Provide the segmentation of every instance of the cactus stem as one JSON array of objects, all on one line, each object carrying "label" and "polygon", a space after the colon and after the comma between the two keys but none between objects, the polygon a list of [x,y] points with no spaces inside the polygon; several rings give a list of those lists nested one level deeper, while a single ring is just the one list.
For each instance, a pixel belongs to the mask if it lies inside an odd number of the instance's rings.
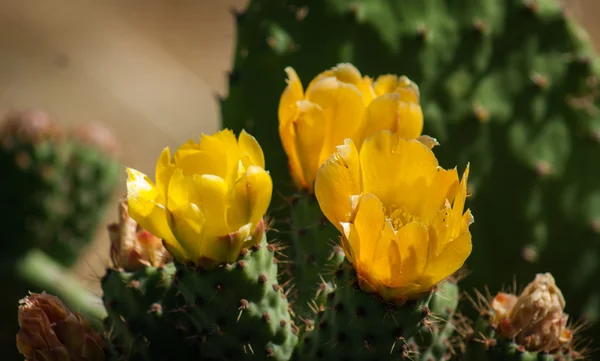
[{"label": "cactus stem", "polygon": [[41,289],[50,289],[75,311],[86,315],[92,323],[99,326],[107,314],[100,298],[87,291],[81,283],[65,269],[58,264],[44,253],[38,250],[32,250],[17,261],[16,268],[20,276],[30,284]]}]

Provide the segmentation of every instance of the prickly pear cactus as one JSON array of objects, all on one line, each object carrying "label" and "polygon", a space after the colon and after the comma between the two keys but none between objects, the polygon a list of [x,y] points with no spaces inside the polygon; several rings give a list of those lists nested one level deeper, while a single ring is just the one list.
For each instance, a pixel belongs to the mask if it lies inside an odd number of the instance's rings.
[{"label": "prickly pear cactus", "polygon": [[283,71],[278,75],[274,70],[292,66],[302,78],[308,78],[341,62],[351,62],[367,75],[390,73],[407,75],[419,85],[425,121],[424,133],[437,138],[441,144],[436,150],[442,165],[470,162],[473,170],[469,185],[473,212],[479,216],[472,230],[474,240],[479,240],[468,263],[474,273],[464,282],[467,288],[488,286],[495,288],[515,274],[531,278],[539,268],[551,271],[562,285],[574,316],[583,316],[593,323],[599,316],[598,309],[600,265],[595,260],[600,256],[600,168],[592,166],[600,155],[600,119],[597,114],[598,62],[584,33],[563,11],[556,0],[506,0],[487,2],[474,0],[402,2],[398,1],[358,1],[330,0],[310,3],[292,0],[268,1],[252,0],[246,9],[236,14],[237,38],[234,66],[229,78],[229,96],[222,101],[222,126],[251,131],[263,145],[277,188],[283,193],[288,185],[286,157],[277,138],[277,109],[285,78]]}]

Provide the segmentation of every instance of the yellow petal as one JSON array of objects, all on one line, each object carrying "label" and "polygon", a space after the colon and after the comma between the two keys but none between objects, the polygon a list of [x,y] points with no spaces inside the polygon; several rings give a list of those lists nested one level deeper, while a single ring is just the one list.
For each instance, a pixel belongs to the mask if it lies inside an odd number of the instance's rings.
[{"label": "yellow petal", "polygon": [[228,187],[226,182],[221,178],[217,176],[208,174],[201,175],[195,174],[191,176],[185,176],[181,169],[177,169],[173,175],[169,186],[168,195],[168,209],[173,212],[178,209],[185,209],[191,203],[197,205],[204,216],[207,224],[205,231],[208,237],[216,235],[224,235],[236,230],[229,230],[227,225],[226,214],[226,208],[228,205]]},{"label": "yellow petal", "polygon": [[177,168],[173,173],[170,181],[167,194],[168,195],[167,208],[173,213],[176,209],[185,208],[190,203],[194,203],[198,201],[197,199],[193,199],[192,195],[194,191],[193,189],[195,185],[193,181],[193,174],[185,175],[184,171],[180,168]]},{"label": "yellow petal", "polygon": [[438,168],[433,180],[426,194],[422,194],[422,198],[421,206],[418,213],[419,218],[424,221],[433,219],[443,207],[446,201],[452,201],[454,198],[459,185],[458,174],[456,168],[449,170]]},{"label": "yellow petal", "polygon": [[298,76],[294,69],[286,66],[285,71],[287,75],[287,86],[282,94],[279,104],[278,113],[279,123],[287,127],[296,113],[296,103],[304,98],[304,93],[302,85]]},{"label": "yellow petal", "polygon": [[430,260],[427,265],[420,280],[417,282],[425,288],[430,288],[451,275],[463,266],[464,263],[472,251],[471,234],[468,232],[464,232],[447,246],[438,256]]},{"label": "yellow petal", "polygon": [[178,148],[174,155],[174,163],[176,164],[182,159],[187,156],[196,152],[199,150],[198,145],[195,141],[190,139],[185,143]]},{"label": "yellow petal", "polygon": [[315,185],[315,193],[321,209],[323,213],[333,225],[341,231],[343,230],[340,222],[350,222],[354,205],[353,196],[361,195],[361,181],[359,155],[355,145],[349,138],[343,143],[345,144],[338,147],[336,153],[324,164],[318,169]]},{"label": "yellow petal", "polygon": [[194,262],[197,262],[201,256],[200,251],[203,240],[205,224],[206,221],[204,216],[197,205],[189,203],[182,207],[174,209],[172,212],[172,227],[174,235],[183,249],[188,259]]},{"label": "yellow petal", "polygon": [[391,93],[377,97],[370,103],[366,109],[364,119],[364,127],[362,140],[373,135],[378,131],[383,130],[388,130],[395,133],[398,117],[398,108],[399,94]]},{"label": "yellow petal", "polygon": [[394,91],[400,94],[400,100],[406,102],[410,103],[419,104],[419,98],[420,98],[418,86],[407,77],[406,76],[402,76],[398,78],[398,85]]},{"label": "yellow petal", "polygon": [[206,175],[194,175],[193,178],[195,185],[193,189],[193,194],[192,198],[199,207],[206,220],[206,228],[205,232],[207,237],[222,236],[234,231],[228,228],[226,216],[226,211],[228,204],[228,186],[225,180],[217,176],[204,174]]},{"label": "yellow petal", "polygon": [[298,156],[298,152],[296,148],[296,140],[295,123],[299,113],[297,104],[295,102],[293,105],[294,112],[290,114],[290,118],[285,119],[279,118],[279,134],[283,147],[288,159],[289,172],[297,188],[308,188],[308,184],[305,180]]},{"label": "yellow petal", "polygon": [[467,184],[470,166],[468,163],[463,174],[453,205],[453,211],[457,216],[455,220],[454,224],[452,224],[452,238],[456,238],[462,230],[463,226],[462,218],[459,217],[462,215],[464,209],[467,193]]},{"label": "yellow petal", "polygon": [[419,104],[402,101],[398,103],[397,116],[396,133],[400,136],[407,139],[415,139],[421,135],[423,128],[423,113]]},{"label": "yellow petal", "polygon": [[174,164],[172,162],[171,158],[170,149],[167,147],[162,151],[157,163],[155,173],[156,180],[156,184],[160,192],[165,199],[166,197],[169,182],[175,168]]},{"label": "yellow petal", "polygon": [[321,164],[321,150],[324,143],[326,130],[324,114],[321,108],[315,104],[305,100],[298,102],[298,117],[294,122],[296,138],[296,149],[298,153],[298,158],[309,192],[312,193],[317,170]]},{"label": "yellow petal", "polygon": [[220,150],[211,152],[205,151],[195,151],[180,159],[175,168],[182,170],[184,175],[189,176],[196,174],[212,174],[224,178],[228,176],[230,171],[227,162],[225,154],[226,150],[224,149],[218,149]]},{"label": "yellow petal", "polygon": [[392,280],[391,285],[396,287],[409,283],[413,283],[415,279],[422,275],[424,269],[427,264],[429,249],[429,241],[428,230],[426,226],[419,222],[412,222],[399,229],[396,234],[401,261],[399,266],[396,270],[394,279]]},{"label": "yellow petal", "polygon": [[365,105],[369,104],[375,96],[375,93],[372,87],[372,80],[367,77],[363,77],[358,69],[351,64],[347,63],[341,63],[331,69],[323,72],[312,80],[307,89],[307,94],[316,83],[321,80],[328,77],[335,77],[338,81],[355,86],[360,92]]},{"label": "yellow petal", "polygon": [[364,141],[360,153],[360,161],[362,174],[363,188],[364,193],[373,193],[383,202],[385,207],[397,207],[414,215],[419,208],[424,193],[435,176],[438,163],[432,151],[417,140],[405,140],[387,131],[381,131]]},{"label": "yellow petal", "polygon": [[225,174],[219,174],[215,172],[203,174],[211,174],[216,175],[224,179],[228,184],[233,185],[237,178],[239,162],[241,158],[241,154],[238,142],[233,132],[229,129],[224,129],[212,135],[203,134],[199,146],[199,150],[207,154],[212,157],[214,162],[220,162],[222,167],[226,170]]},{"label": "yellow petal", "polygon": [[343,234],[340,238],[341,244],[345,254],[346,259],[356,267],[357,263],[355,263],[359,260],[360,250],[360,239],[358,233],[354,224],[349,222],[341,222],[341,230]]},{"label": "yellow petal", "polygon": [[398,85],[398,76],[390,74],[385,74],[387,75],[382,75],[377,78],[374,83],[373,86],[376,96],[380,96],[386,94],[394,92]]},{"label": "yellow petal", "polygon": [[270,176],[263,168],[256,166],[250,166],[242,177],[237,181],[232,190],[230,207],[227,214],[228,220],[228,225],[231,230],[237,230],[250,222],[253,229],[262,218],[268,209],[272,195],[272,181]]},{"label": "yellow petal", "polygon": [[[384,253],[381,249],[386,249],[381,242],[387,242],[381,235],[384,228],[385,218],[383,209],[383,205],[379,199],[373,194],[365,194],[360,199],[356,213],[356,216],[353,222],[361,244],[356,245],[351,243],[350,247],[359,249],[359,258],[361,263],[372,264],[374,269],[379,266],[385,267],[385,265],[377,265],[374,261],[379,257],[378,255]],[[351,242],[353,239],[349,239]]]},{"label": "yellow petal", "polygon": [[171,245],[173,249],[173,255],[182,254],[181,249],[171,231],[169,223],[169,214],[164,203],[162,196],[149,178],[142,173],[134,169],[127,168],[128,175],[127,186],[127,194],[129,214],[139,225],[153,235],[162,239],[167,243]]},{"label": "yellow petal", "polygon": [[204,237],[201,249],[201,254],[202,256],[198,263],[205,268],[209,269],[213,268],[219,264],[233,262],[237,259],[246,240],[249,239],[251,231],[251,223],[234,232],[226,235],[210,237]]},{"label": "yellow petal", "polygon": [[255,165],[265,169],[265,161],[263,151],[256,139],[252,135],[248,134],[245,130],[242,130],[239,136],[238,143],[241,150],[244,155],[244,165],[246,168],[251,165]]},{"label": "yellow petal", "polygon": [[306,95],[308,100],[320,106],[323,112],[325,118],[326,134],[320,157],[322,164],[335,151],[335,147],[342,144],[346,138],[350,138],[356,141],[360,141],[360,134],[365,107],[361,99],[361,94],[354,85],[343,83],[332,77],[328,77],[321,80],[316,83],[308,90]]}]

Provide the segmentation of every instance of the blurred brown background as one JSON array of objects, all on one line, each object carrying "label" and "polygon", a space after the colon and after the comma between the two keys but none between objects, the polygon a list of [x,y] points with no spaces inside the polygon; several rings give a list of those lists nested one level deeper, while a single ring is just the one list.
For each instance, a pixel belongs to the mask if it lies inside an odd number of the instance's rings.
[{"label": "blurred brown background", "polygon": [[[243,8],[246,0],[0,0],[0,115],[14,108],[36,108],[46,111],[65,126],[91,121],[104,123],[114,131],[120,143],[122,163],[152,175],[157,156],[165,145],[175,147],[191,137],[197,137],[203,132],[213,132],[219,128],[218,106],[214,94],[226,95],[226,73],[231,66],[235,38],[234,21],[229,11],[232,7]],[[105,229],[101,228],[95,241],[76,267],[76,271],[88,282],[91,289],[98,290],[98,280],[108,262],[108,241]],[[582,23],[600,50],[600,0],[564,0],[565,5]],[[116,219],[116,206],[112,206],[105,223]]]}]

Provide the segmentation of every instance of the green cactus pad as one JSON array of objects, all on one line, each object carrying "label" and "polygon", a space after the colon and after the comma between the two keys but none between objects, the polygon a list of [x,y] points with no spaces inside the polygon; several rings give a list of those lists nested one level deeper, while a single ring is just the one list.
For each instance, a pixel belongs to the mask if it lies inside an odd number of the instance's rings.
[{"label": "green cactus pad", "polygon": [[285,263],[289,272],[282,274],[282,283],[289,279],[293,286],[293,290],[290,298],[293,302],[295,314],[301,319],[306,319],[314,316],[313,309],[325,304],[327,292],[332,289],[331,277],[344,258],[344,254],[339,245],[339,231],[325,218],[315,197],[307,194],[303,193],[294,196],[290,201],[290,208],[291,214],[289,226],[291,227],[290,233],[280,232],[277,236],[279,241],[286,246],[285,253],[289,263]]},{"label": "green cactus pad", "polygon": [[457,320],[454,319],[459,299],[459,288],[456,283],[450,281],[446,281],[438,285],[438,286],[429,303],[431,314],[429,321],[421,326],[417,334],[409,341],[409,345],[414,345],[411,350],[414,354],[413,359],[419,361],[448,360],[458,351],[454,349],[454,343],[456,324]]},{"label": "green cactus pad", "polygon": [[313,331],[307,331],[302,339],[298,359],[302,361],[316,361],[321,360],[336,361],[347,360],[376,361],[396,360],[408,354],[407,340],[413,336],[430,315],[428,304],[430,296],[416,302],[408,302],[402,306],[398,306],[382,301],[378,296],[361,291],[358,287],[355,271],[348,262],[344,262],[335,273],[334,281],[337,287],[328,295],[327,304],[316,317]]},{"label": "green cactus pad", "polygon": [[[600,167],[595,166],[600,155],[599,76],[598,60],[586,35],[563,11],[558,0],[455,0],[392,1],[330,0],[308,4],[299,0],[264,1],[252,0],[246,10],[236,14],[237,42],[233,69],[229,78],[229,93],[222,103],[222,125],[237,131],[244,127],[261,142],[277,188],[281,192],[292,184],[287,173],[287,160],[278,138],[277,105],[285,85],[284,67],[293,66],[305,85],[317,74],[342,62],[351,62],[364,74],[374,77],[387,73],[406,75],[418,84],[425,122],[424,133],[437,138],[441,144],[435,150],[444,168],[472,162],[469,183],[470,205],[476,220],[471,229],[475,246],[467,264],[474,273],[463,283],[466,288],[499,287],[514,275],[528,279],[541,269],[552,271],[569,301],[569,311],[575,319],[583,317],[592,323],[599,319],[600,233]],[[600,334],[600,328],[590,329],[590,335]]]},{"label": "green cactus pad", "polygon": [[288,302],[284,291],[277,281],[278,269],[274,256],[276,246],[267,244],[265,237],[259,245],[243,250],[237,262],[208,271],[177,264],[177,285],[187,305],[185,311],[195,328],[194,334],[201,350],[201,356],[221,360],[289,360],[297,343],[296,328],[291,318]]},{"label": "green cactus pad", "polygon": [[85,126],[72,135],[65,134],[45,113],[29,111],[9,114],[2,122],[0,130],[0,167],[3,175],[0,180],[0,228],[5,230],[5,239],[11,241],[2,243],[2,252],[18,255],[31,248],[39,248],[62,264],[68,266],[76,261],[82,249],[92,240],[119,179],[120,166],[112,154],[116,142],[107,130],[99,126]]},{"label": "green cactus pad", "polygon": [[19,255],[36,246],[45,247],[51,244],[62,222],[68,211],[64,202],[68,194],[68,186],[64,176],[71,153],[70,146],[59,129],[45,114],[36,112],[10,114],[3,120],[0,130],[0,168],[2,172],[0,179],[0,226],[3,230],[2,254]]},{"label": "green cactus pad", "polygon": [[111,353],[133,361],[140,361],[165,360],[166,354],[174,360],[195,359],[199,353],[198,345],[189,338],[192,334],[192,328],[187,318],[178,308],[177,304],[184,304],[173,285],[176,270],[174,263],[169,263],[162,267],[147,267],[133,272],[129,272],[118,269],[108,269],[106,274],[102,279],[103,301],[109,315],[104,322],[107,336],[113,349]]},{"label": "green cactus pad", "polygon": [[115,158],[114,154],[116,145],[113,137],[105,128],[95,125],[88,125],[78,130],[70,139],[70,156],[64,176],[70,187],[68,197],[65,201],[68,206],[63,223],[52,241],[50,246],[46,247],[46,252],[54,258],[64,260],[64,263],[69,264],[75,261],[83,248],[92,241],[96,234],[97,227],[103,219],[108,205],[113,195],[122,171],[121,165]]}]

